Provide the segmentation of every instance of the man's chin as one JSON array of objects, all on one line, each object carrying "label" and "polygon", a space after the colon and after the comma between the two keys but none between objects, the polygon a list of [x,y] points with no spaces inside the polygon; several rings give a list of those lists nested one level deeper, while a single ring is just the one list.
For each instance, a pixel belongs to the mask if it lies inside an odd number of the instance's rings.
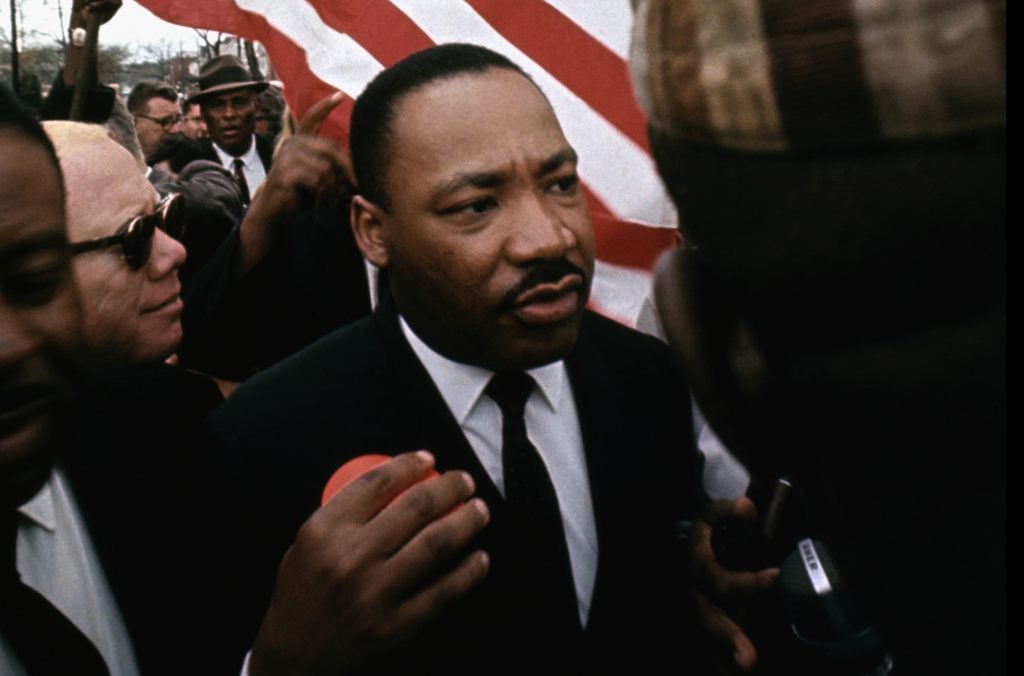
[{"label": "man's chin", "polygon": [[217,146],[226,153],[237,157],[243,155],[248,151],[251,144],[252,133],[246,136],[237,136],[233,135],[226,138],[219,138],[213,139]]},{"label": "man's chin", "polygon": [[9,462],[5,461],[0,464],[0,509],[14,508],[30,500],[41,488],[49,477],[56,459],[56,444],[51,441],[27,456]]},{"label": "man's chin", "polygon": [[582,312],[578,313],[557,324],[546,325],[541,327],[530,327],[520,332],[516,340],[506,350],[498,350],[492,370],[499,371],[515,371],[532,369],[564,359],[572,352],[578,337]]}]

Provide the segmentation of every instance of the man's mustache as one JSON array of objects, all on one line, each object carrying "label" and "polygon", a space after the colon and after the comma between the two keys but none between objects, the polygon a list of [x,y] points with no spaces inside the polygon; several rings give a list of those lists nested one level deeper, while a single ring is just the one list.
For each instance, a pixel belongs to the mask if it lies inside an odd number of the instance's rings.
[{"label": "man's mustache", "polygon": [[578,275],[583,281],[583,287],[581,291],[585,294],[589,286],[589,279],[587,273],[579,267],[564,258],[541,261],[527,272],[516,286],[506,293],[500,304],[500,309],[505,310],[514,308],[519,297],[539,285],[557,283],[565,277],[571,275]]}]

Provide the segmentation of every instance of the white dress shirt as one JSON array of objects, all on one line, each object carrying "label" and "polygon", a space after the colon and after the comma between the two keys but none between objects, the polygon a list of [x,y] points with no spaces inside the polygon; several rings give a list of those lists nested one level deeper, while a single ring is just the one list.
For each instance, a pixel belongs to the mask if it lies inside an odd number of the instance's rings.
[{"label": "white dress shirt", "polygon": [[[38,592],[63,613],[97,648],[108,666],[111,676],[137,676],[139,672],[127,630],[73,496],[60,469],[55,467],[48,481],[36,496],[20,507],[16,549],[18,571],[23,582]],[[0,674],[7,676],[22,676],[25,671],[6,641],[0,635]]]},{"label": "white dress shirt", "polygon": [[[243,162],[242,170],[249,190],[250,198],[254,198],[258,189],[266,179],[266,171],[257,150],[254,136],[247,152],[239,157]],[[213,143],[214,148],[223,166],[234,175],[234,163],[235,157],[223,151],[217,144]]]},{"label": "white dress shirt", "polygon": [[[540,454],[550,476],[558,499],[574,581],[581,623],[586,626],[597,570],[598,544],[582,437],[573,394],[564,362],[558,362],[526,371],[537,383],[526,404],[525,415],[527,435]],[[494,373],[486,369],[452,361],[431,349],[413,331],[401,317],[401,327],[414,352],[423,364],[489,476],[500,492],[504,494],[502,455],[502,414],[500,408],[484,391]]]},{"label": "white dress shirt", "polygon": [[[696,398],[692,397],[693,428],[699,452],[704,456],[702,482],[706,495],[714,500],[721,499],[733,500],[745,494],[750,482],[750,476],[748,470],[727,448],[707,422],[696,402]],[[652,289],[650,288],[635,322],[635,329],[668,343],[659,318]]]}]

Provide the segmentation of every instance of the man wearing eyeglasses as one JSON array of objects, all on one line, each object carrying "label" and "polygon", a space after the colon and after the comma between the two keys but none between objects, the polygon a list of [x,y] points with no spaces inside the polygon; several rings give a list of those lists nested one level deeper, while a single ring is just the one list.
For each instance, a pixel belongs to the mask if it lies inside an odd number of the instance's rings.
[{"label": "man wearing eyeglasses", "polygon": [[161,140],[167,135],[180,132],[181,117],[176,90],[169,84],[158,80],[142,80],[134,86],[127,100],[128,111],[133,115],[136,131],[144,157],[149,158],[157,148]]},{"label": "man wearing eyeglasses", "polygon": [[199,103],[210,139],[200,139],[208,159],[216,162],[232,172],[239,186],[244,204],[249,204],[256,191],[264,181],[271,164],[273,144],[269,138],[254,134],[255,118],[258,105],[257,95],[269,86],[267,82],[255,80],[241,62],[234,56],[216,56],[201,67],[199,79],[200,91],[188,99],[188,104]]}]

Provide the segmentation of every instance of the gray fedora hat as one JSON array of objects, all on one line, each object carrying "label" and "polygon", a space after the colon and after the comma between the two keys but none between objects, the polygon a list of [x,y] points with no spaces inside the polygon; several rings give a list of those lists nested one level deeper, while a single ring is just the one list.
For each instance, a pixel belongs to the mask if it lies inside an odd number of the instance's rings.
[{"label": "gray fedora hat", "polygon": [[215,56],[201,67],[199,75],[199,91],[188,98],[188,103],[197,103],[210,96],[231,91],[245,89],[251,89],[260,93],[270,85],[265,81],[254,80],[248,70],[237,57],[230,55]]}]

